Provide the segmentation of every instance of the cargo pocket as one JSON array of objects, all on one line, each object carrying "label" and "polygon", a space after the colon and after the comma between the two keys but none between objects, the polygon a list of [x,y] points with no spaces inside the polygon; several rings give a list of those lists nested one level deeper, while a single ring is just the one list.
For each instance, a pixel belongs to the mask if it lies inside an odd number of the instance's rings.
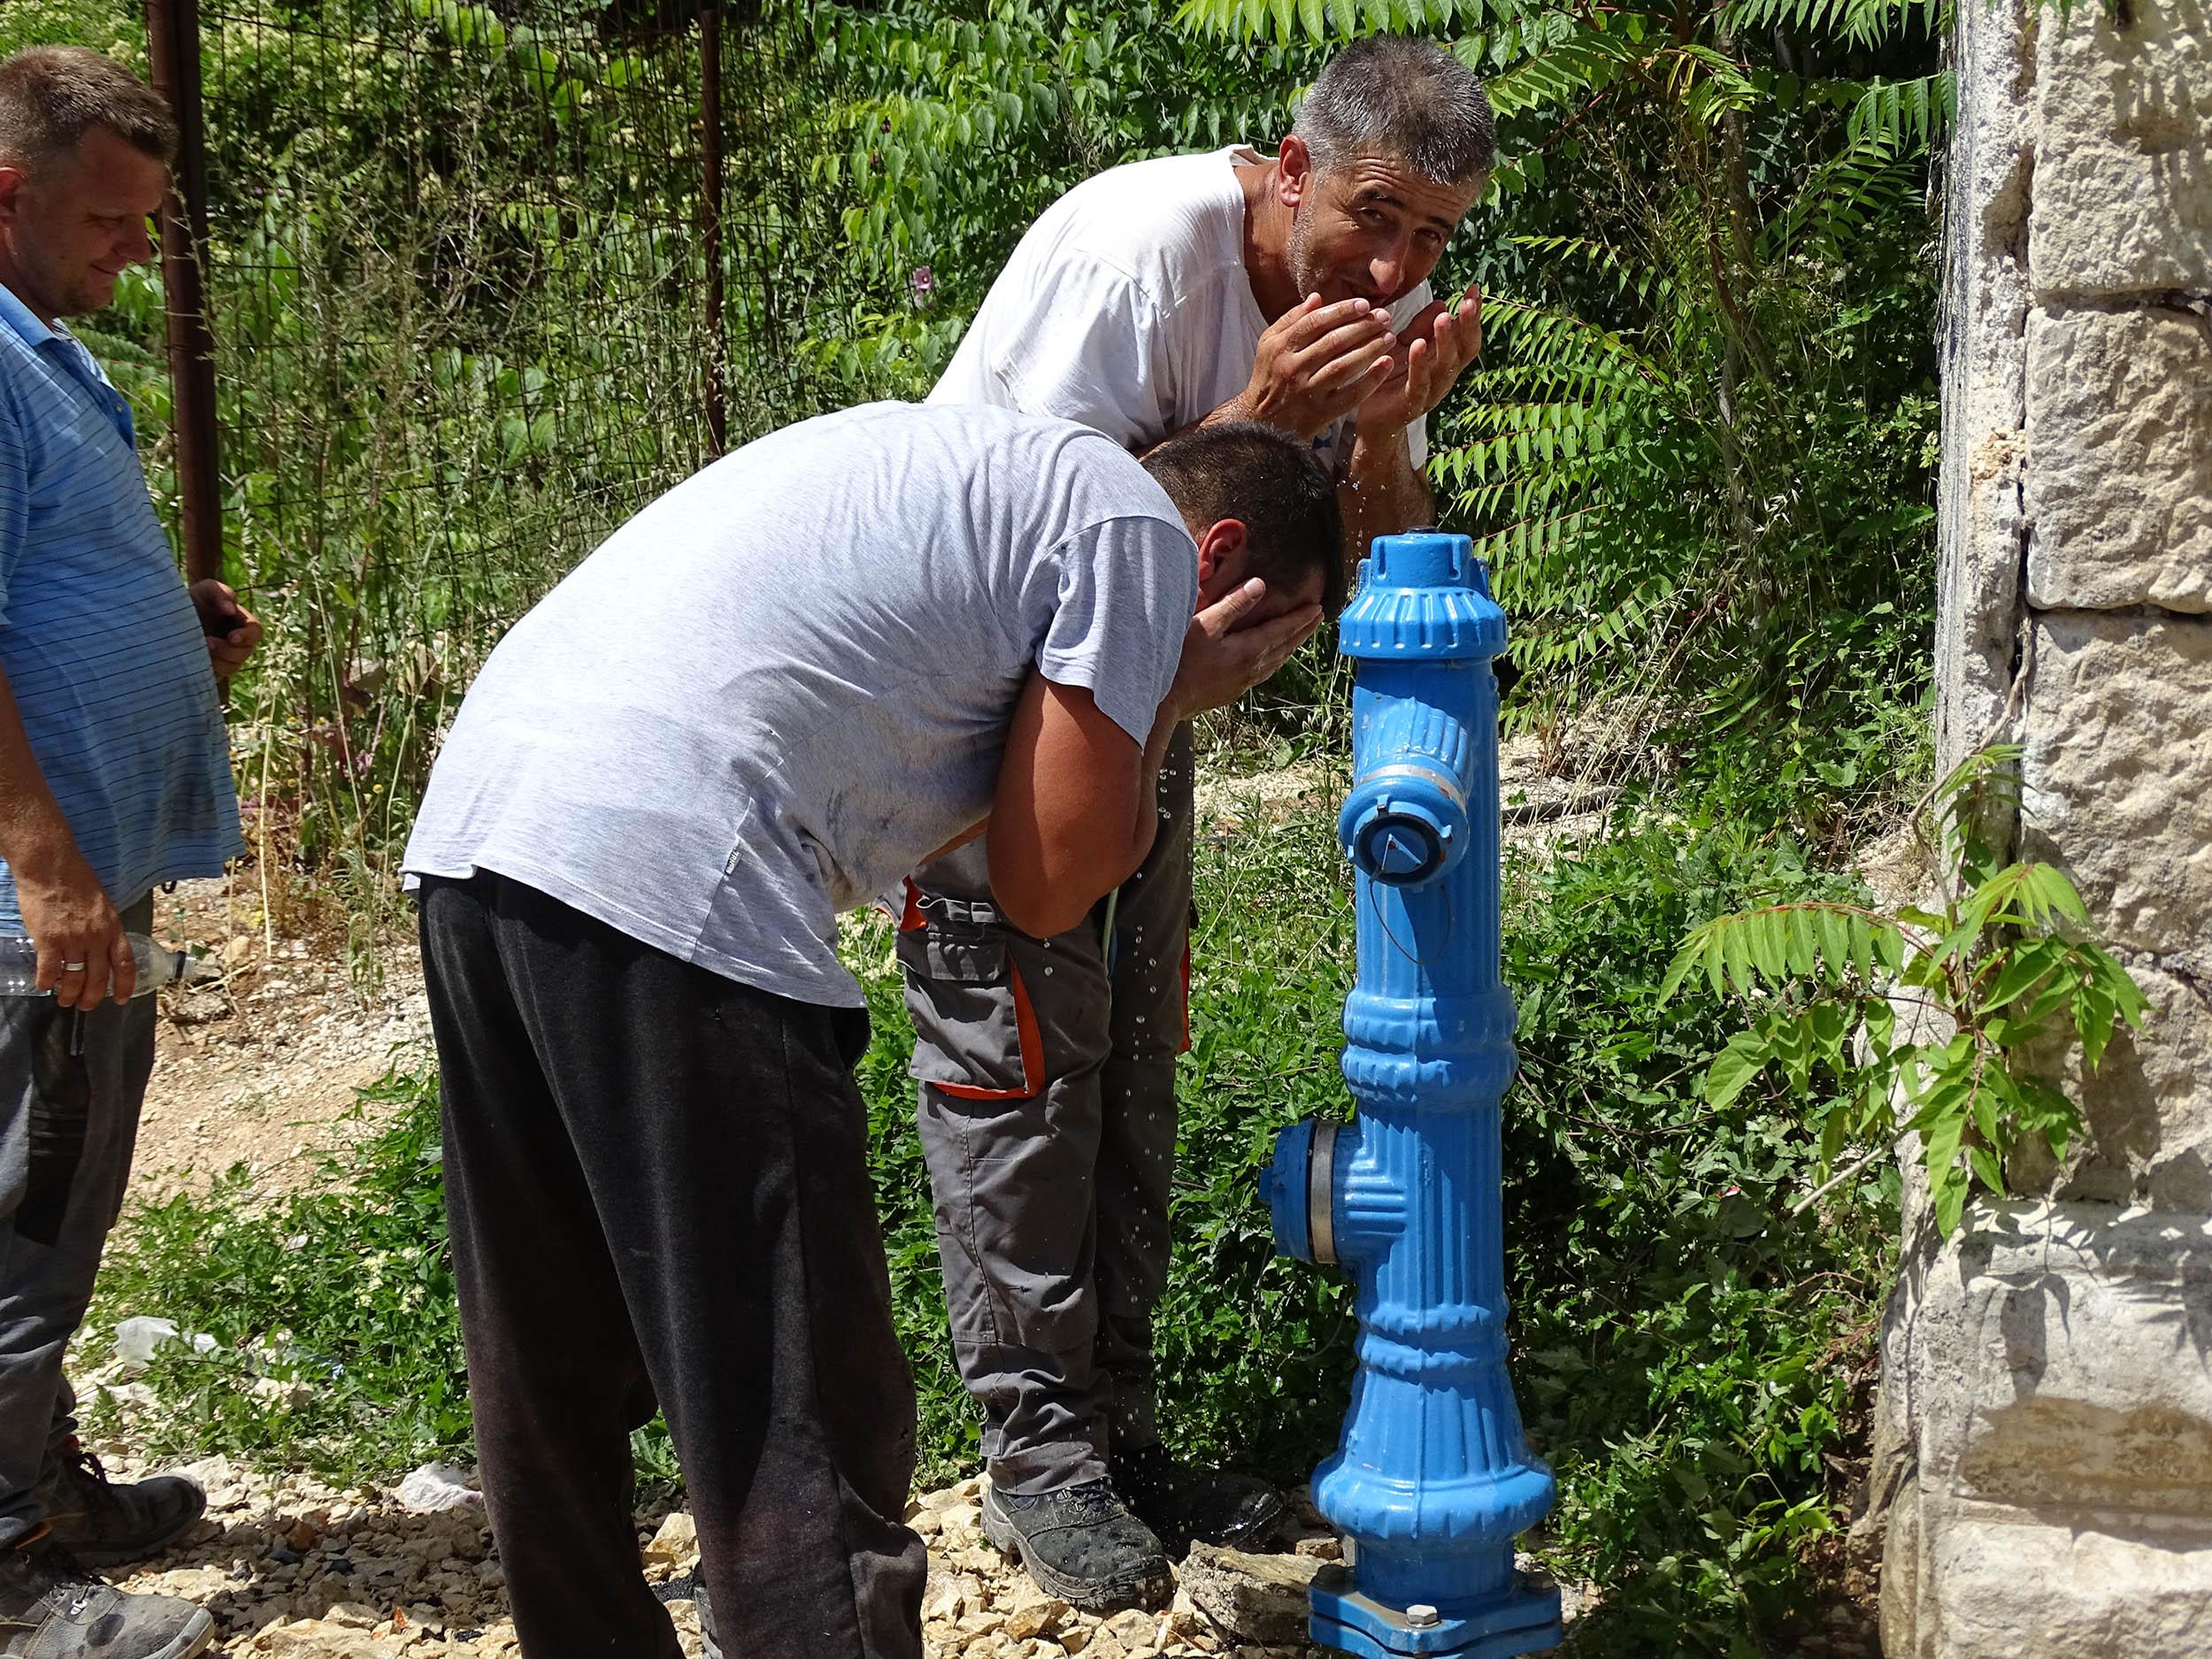
[{"label": "cargo pocket", "polygon": [[922,918],[910,904],[895,948],[904,974],[906,1007],[918,1034],[910,1074],[955,1098],[983,1101],[1031,1098],[1042,1089],[1044,1079],[1041,1034],[1025,987],[1002,932],[988,925]]}]

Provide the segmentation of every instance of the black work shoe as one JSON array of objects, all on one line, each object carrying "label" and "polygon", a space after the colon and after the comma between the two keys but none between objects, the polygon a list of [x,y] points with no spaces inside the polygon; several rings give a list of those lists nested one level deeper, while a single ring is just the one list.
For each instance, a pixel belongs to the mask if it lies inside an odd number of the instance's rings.
[{"label": "black work shoe", "polygon": [[92,1577],[40,1532],[19,1547],[0,1550],[0,1655],[7,1659],[184,1659],[206,1648],[212,1636],[213,1622],[204,1610],[177,1598],[150,1594],[125,1595]]},{"label": "black work shoe", "polygon": [[987,1486],[981,1503],[981,1526],[987,1539],[1025,1568],[1041,1589],[1081,1610],[1097,1612],[1129,1605],[1153,1608],[1166,1601],[1171,1584],[1167,1561],[1157,1536],[1129,1511],[1107,1481],[1097,1480],[1032,1497],[1004,1494]]},{"label": "black work shoe", "polygon": [[206,1502],[203,1489],[190,1478],[178,1475],[157,1476],[137,1483],[115,1483],[109,1479],[97,1458],[72,1437],[53,1450],[33,1494],[50,1541],[89,1566],[109,1566],[135,1561],[152,1554],[188,1532],[201,1518]]},{"label": "black work shoe", "polygon": [[1111,1480],[1129,1507],[1179,1557],[1194,1541],[1242,1548],[1268,1541],[1288,1514],[1287,1502],[1277,1490],[1255,1478],[1194,1468],[1175,1460],[1162,1445],[1114,1451]]}]

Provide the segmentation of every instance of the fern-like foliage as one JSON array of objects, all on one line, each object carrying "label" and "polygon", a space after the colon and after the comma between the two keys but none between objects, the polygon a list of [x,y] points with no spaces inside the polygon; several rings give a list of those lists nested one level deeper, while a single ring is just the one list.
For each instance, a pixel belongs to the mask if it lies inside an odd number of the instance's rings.
[{"label": "fern-like foliage", "polygon": [[1830,1079],[1839,1085],[1821,1124],[1824,1164],[1854,1142],[1886,1146],[1901,1129],[1919,1134],[1939,1229],[1955,1229],[1974,1182],[2001,1194],[2004,1159],[2024,1136],[2039,1137],[2059,1158],[2082,1127],[2078,1106],[2041,1075],[2037,1064],[2069,1035],[2093,1072],[2118,1028],[2139,1025],[2147,1002],[2124,968],[2087,934],[2088,915],[2072,883],[2055,867],[2036,863],[1997,864],[1985,833],[1991,795],[2008,788],[2018,750],[1999,746],[1969,758],[1940,785],[1932,803],[1956,880],[1942,910],[1905,907],[1893,916],[1825,902],[1775,906],[1720,918],[1696,929],[1683,944],[1663,987],[1663,1001],[1694,974],[1747,1003],[1753,1020],[1715,1059],[1706,1078],[1709,1099],[1723,1107],[1767,1076],[1805,1096]]}]

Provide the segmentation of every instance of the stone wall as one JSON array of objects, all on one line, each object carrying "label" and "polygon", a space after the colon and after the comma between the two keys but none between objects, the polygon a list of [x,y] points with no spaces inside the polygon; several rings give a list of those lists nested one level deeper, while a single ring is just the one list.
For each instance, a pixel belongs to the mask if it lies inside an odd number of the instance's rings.
[{"label": "stone wall", "polygon": [[2019,1199],[1970,1213],[1969,1228],[1944,1247],[1913,1214],[1903,1271],[1886,1323],[1870,1528],[1884,1534],[1883,1637],[1886,1659],[2174,1659],[2212,1653],[2212,26],[2204,0],[1962,0],[1958,20],[1959,120],[1948,179],[1938,738],[1943,767],[1993,738],[2023,744],[2021,816],[1999,828],[2021,852],[2065,866],[2153,1005],[2142,1033],[2117,1041],[2094,1076],[2055,1056],[2085,1102],[2093,1135],[2062,1162],[2025,1156],[2007,1171]]}]

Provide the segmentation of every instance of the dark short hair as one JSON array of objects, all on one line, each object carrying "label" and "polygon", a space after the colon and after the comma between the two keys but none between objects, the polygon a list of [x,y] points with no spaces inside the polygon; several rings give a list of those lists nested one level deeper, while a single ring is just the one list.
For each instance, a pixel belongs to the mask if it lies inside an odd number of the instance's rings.
[{"label": "dark short hair", "polygon": [[1341,610],[1346,597],[1341,521],[1333,479],[1317,461],[1309,445],[1258,422],[1232,421],[1192,429],[1163,443],[1142,457],[1142,464],[1191,523],[1202,526],[1229,518],[1243,523],[1248,534],[1251,573],[1275,588],[1296,589],[1317,570],[1322,578],[1322,604],[1331,618]]},{"label": "dark short hair", "polygon": [[80,47],[46,46],[26,49],[0,62],[0,162],[27,167],[51,163],[73,154],[90,129],[105,128],[143,153],[166,163],[173,160],[177,141],[176,120],[164,99],[128,69],[96,51]]},{"label": "dark short hair", "polygon": [[1305,142],[1317,172],[1331,171],[1363,155],[1393,157],[1432,182],[1462,187],[1488,173],[1494,161],[1494,117],[1480,80],[1447,50],[1432,41],[1379,34],[1343,48],[1323,69],[1299,109],[1292,130]]}]

